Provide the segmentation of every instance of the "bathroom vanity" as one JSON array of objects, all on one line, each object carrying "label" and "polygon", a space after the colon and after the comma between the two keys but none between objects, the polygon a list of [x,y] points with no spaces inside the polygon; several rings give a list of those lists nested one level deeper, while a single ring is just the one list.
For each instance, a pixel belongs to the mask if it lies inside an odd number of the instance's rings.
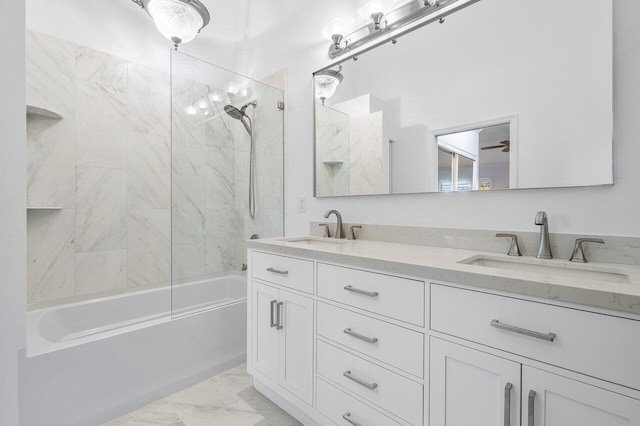
[{"label": "bathroom vanity", "polygon": [[544,261],[466,250],[360,240],[354,241],[309,237],[249,241],[248,368],[256,388],[305,424],[329,425],[422,425],[589,426],[640,425],[640,266],[591,263],[579,266],[562,260]]}]

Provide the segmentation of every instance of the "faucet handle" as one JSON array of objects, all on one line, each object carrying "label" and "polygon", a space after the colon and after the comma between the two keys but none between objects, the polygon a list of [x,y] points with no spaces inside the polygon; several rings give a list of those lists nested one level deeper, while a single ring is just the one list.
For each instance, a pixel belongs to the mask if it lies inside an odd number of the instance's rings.
[{"label": "faucet handle", "polygon": [[321,223],[317,226],[322,227],[324,227],[324,230],[323,237],[327,238],[331,238],[330,230],[329,228],[329,224],[325,223]]},{"label": "faucet handle", "polygon": [[357,238],[356,239],[355,229],[362,229],[362,226],[360,225],[351,225],[349,228],[349,234],[348,239],[352,240],[356,240]]},{"label": "faucet handle", "polygon": [[498,233],[497,232],[496,237],[501,237],[510,238],[511,240],[511,244],[508,253],[509,256],[522,256],[522,254],[519,247],[517,235],[508,233]]},{"label": "faucet handle", "polygon": [[584,263],[588,263],[587,259],[584,252],[583,243],[589,242],[594,243],[605,244],[604,239],[594,238],[578,238],[575,242],[573,253],[570,259],[571,262]]}]

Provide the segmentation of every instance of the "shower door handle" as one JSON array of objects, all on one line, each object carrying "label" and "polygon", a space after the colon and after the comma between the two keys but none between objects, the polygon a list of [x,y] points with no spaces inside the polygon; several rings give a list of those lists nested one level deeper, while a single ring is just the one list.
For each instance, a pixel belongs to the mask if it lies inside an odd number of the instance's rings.
[{"label": "shower door handle", "polygon": [[276,321],[274,321],[274,308],[277,303],[277,300],[272,300],[270,303],[270,327],[272,328],[277,326],[278,325]]},{"label": "shower door handle", "polygon": [[282,320],[282,308],[284,304],[284,302],[278,302],[276,305],[276,329],[279,330],[283,329]]}]

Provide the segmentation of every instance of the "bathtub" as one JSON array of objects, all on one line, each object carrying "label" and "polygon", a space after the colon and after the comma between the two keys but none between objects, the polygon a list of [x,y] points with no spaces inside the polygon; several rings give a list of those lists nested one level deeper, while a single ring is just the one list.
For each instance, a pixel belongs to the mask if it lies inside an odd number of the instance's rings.
[{"label": "bathtub", "polygon": [[30,425],[85,425],[98,424],[143,405],[240,363],[246,359],[246,275],[234,274],[215,278],[196,280],[165,287],[39,309],[27,313],[27,355],[20,365],[22,423]]}]

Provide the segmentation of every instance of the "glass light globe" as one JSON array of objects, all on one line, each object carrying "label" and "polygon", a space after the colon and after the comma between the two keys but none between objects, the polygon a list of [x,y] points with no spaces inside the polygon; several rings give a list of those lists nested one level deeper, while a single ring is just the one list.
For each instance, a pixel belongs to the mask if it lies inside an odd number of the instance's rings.
[{"label": "glass light globe", "polygon": [[371,19],[371,15],[377,13],[381,13],[386,14],[392,9],[393,5],[393,0],[365,0],[360,6],[357,10],[357,13],[363,18],[367,20]]},{"label": "glass light globe", "polygon": [[339,78],[342,74],[336,73],[338,76],[330,74],[321,74],[315,76],[315,90],[316,98],[321,99],[323,102],[327,99],[331,98],[335,93],[338,87],[342,80]]},{"label": "glass light globe", "polygon": [[191,115],[195,115],[198,113],[198,109],[196,106],[192,105],[188,106],[185,109],[186,114]]},{"label": "glass light globe", "polygon": [[160,33],[177,45],[181,43],[186,43],[194,39],[203,26],[204,22],[203,18],[196,9],[181,1],[177,0],[150,0],[146,6],[148,12],[153,19],[156,26]]},{"label": "glass light globe", "polygon": [[218,91],[215,91],[211,93],[210,92],[208,96],[211,102],[220,103],[223,99],[222,93]]},{"label": "glass light globe", "polygon": [[223,86],[223,90],[227,93],[229,94],[236,95],[240,89],[240,84],[236,82],[228,82]]},{"label": "glass light globe", "polygon": [[355,19],[351,17],[342,17],[334,19],[330,22],[323,28],[322,32],[322,36],[328,40],[333,42],[332,36],[337,34],[345,36],[352,30],[355,22]]}]

